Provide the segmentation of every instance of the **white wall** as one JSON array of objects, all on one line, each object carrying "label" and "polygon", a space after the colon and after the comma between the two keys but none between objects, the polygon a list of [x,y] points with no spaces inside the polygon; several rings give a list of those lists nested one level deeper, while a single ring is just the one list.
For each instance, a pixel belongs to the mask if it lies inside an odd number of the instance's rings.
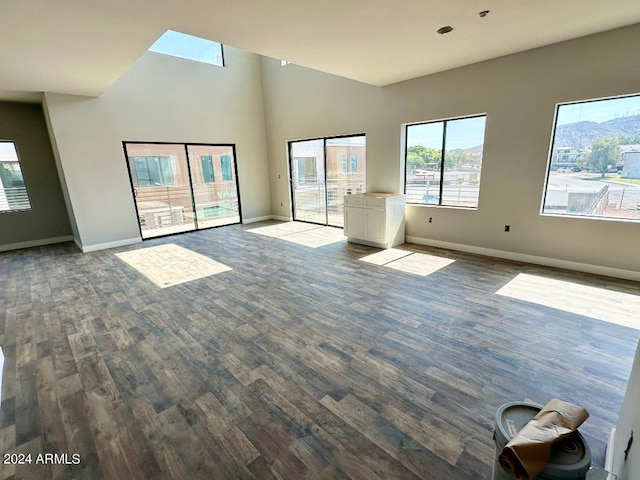
[{"label": "white wall", "polygon": [[[292,140],[344,134],[367,133],[367,161],[370,166],[369,156],[373,150],[370,143],[381,137],[371,135],[378,125],[378,115],[381,110],[380,88],[291,64],[282,67],[280,61],[262,56],[262,76],[265,104],[265,114],[268,136],[268,152],[270,164],[271,203],[272,213],[278,217],[291,217],[290,186],[288,179],[287,142]],[[367,179],[369,191],[374,178],[384,178],[384,173],[367,169]],[[391,185],[389,191],[395,191],[399,186]]]},{"label": "white wall", "polygon": [[244,220],[271,214],[260,64],[258,55],[225,47],[225,68],[148,52],[117,82],[100,97],[96,98],[44,93],[49,122],[77,228],[78,241],[87,249],[138,241],[140,237],[123,149],[121,141],[148,141],[222,143],[236,143],[237,166]]},{"label": "white wall", "polygon": [[[556,103],[640,92],[640,64],[637,60],[637,46],[640,42],[640,24],[630,27],[546,47],[380,88],[373,87],[293,65],[281,67],[277,60],[262,58],[273,213],[280,216],[290,216],[289,189],[287,175],[286,141],[295,139],[362,132],[367,134],[367,187],[369,191],[402,192],[401,124],[481,113],[487,113],[486,133],[479,210],[418,206],[407,206],[407,235],[425,243],[451,244],[467,249],[543,261],[547,259],[564,261],[563,266],[600,266],[591,270],[640,279],[640,260],[636,240],[640,234],[640,224],[630,222],[549,217],[539,215]],[[511,233],[503,232],[505,223],[511,225]]]},{"label": "white wall", "polygon": [[[630,379],[622,409],[617,427],[613,444],[613,473],[618,474],[618,480],[635,480],[640,478],[640,343],[639,343],[631,373]],[[627,448],[630,436],[632,431],[634,432],[634,439],[626,461],[624,452]]]}]

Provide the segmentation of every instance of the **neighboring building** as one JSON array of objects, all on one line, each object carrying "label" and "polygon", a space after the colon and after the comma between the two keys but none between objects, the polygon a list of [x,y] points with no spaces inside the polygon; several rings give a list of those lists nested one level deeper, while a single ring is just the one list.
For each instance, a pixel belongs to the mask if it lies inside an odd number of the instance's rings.
[{"label": "neighboring building", "polygon": [[628,151],[623,153],[623,163],[622,178],[640,178],[640,146],[635,146],[637,149],[633,151]]},{"label": "neighboring building", "polygon": [[554,148],[551,160],[551,171],[567,168],[572,168],[577,166],[577,161],[584,153],[579,149],[567,146]]},{"label": "neighboring building", "polygon": [[[344,143],[338,143],[337,139],[332,139],[326,148],[326,181],[329,200],[342,198],[344,195],[364,192],[366,187],[366,148],[364,136],[361,144],[355,143],[354,136]],[[296,154],[292,159],[292,177],[295,188],[305,185],[315,185],[319,182],[323,182],[325,164],[323,160],[325,153],[323,149],[312,143],[305,145],[302,141],[296,148]]]}]

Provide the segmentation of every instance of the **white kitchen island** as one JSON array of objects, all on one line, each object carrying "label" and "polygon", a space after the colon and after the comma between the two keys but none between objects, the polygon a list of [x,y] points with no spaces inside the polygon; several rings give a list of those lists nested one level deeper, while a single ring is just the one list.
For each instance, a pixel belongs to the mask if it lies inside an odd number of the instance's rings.
[{"label": "white kitchen island", "polygon": [[396,246],[405,242],[405,194],[373,193],[361,193],[363,194],[345,195],[344,200],[344,232],[350,242],[358,243],[381,248],[388,248]]}]

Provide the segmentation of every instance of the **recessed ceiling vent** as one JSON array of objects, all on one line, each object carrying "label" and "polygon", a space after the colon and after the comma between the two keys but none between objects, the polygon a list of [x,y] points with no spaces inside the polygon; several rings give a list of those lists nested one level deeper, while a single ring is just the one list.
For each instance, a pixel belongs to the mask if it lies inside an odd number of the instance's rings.
[{"label": "recessed ceiling vent", "polygon": [[437,33],[442,35],[451,32],[453,29],[453,27],[449,26],[443,26],[437,30]]}]

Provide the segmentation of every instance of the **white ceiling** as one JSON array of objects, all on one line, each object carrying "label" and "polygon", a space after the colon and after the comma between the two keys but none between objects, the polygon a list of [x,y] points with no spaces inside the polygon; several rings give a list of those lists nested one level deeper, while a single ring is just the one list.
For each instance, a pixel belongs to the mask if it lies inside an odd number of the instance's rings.
[{"label": "white ceiling", "polygon": [[[42,91],[97,96],[117,80],[165,30],[171,29],[215,40],[228,45],[374,85],[384,85],[586,35],[640,22],[640,0],[394,0],[174,0],[0,0],[0,99],[38,101]],[[453,32],[440,36],[435,30],[444,25],[454,26]],[[480,18],[477,12],[491,10],[488,16]]]}]

